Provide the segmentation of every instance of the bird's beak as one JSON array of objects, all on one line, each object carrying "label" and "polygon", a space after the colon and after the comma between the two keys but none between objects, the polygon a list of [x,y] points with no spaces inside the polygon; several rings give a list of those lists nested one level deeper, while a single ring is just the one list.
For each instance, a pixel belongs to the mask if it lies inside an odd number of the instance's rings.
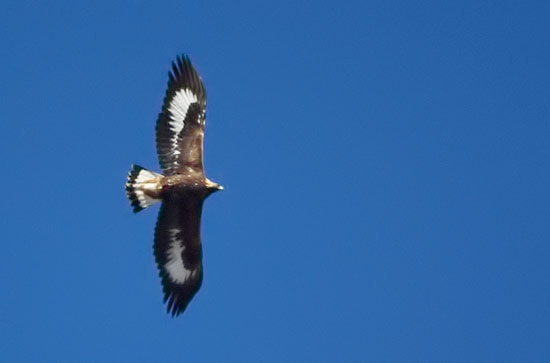
[{"label": "bird's beak", "polygon": [[206,179],[206,187],[209,189],[214,189],[214,191],[217,191],[224,190],[223,186],[220,185],[208,179]]}]

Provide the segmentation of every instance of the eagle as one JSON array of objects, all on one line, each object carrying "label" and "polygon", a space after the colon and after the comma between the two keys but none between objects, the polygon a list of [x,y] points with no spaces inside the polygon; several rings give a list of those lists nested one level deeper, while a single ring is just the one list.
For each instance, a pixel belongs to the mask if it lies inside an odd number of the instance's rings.
[{"label": "eagle", "polygon": [[176,57],[168,74],[168,85],[161,111],[156,121],[156,147],[162,173],[159,174],[134,164],[129,172],[125,187],[127,196],[135,213],[144,209],[157,202],[161,202],[154,235],[154,255],[162,285],[167,312],[173,317],[182,314],[201,286],[203,277],[202,254],[200,227],[203,202],[208,196],[217,191],[224,190],[221,185],[210,180],[205,175],[203,161],[203,144],[206,116],[206,91],[202,80],[186,55],[181,55]]}]

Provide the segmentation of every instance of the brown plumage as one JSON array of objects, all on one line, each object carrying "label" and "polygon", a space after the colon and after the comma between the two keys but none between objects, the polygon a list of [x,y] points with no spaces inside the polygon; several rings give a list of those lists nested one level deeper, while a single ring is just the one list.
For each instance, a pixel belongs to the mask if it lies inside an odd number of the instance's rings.
[{"label": "brown plumage", "polygon": [[203,202],[212,193],[224,188],[220,185],[211,181],[205,176],[203,164],[203,146],[206,106],[206,93],[202,80],[186,56],[180,56],[173,62],[162,110],[158,117],[156,127],[156,144],[162,174],[158,174],[136,165],[131,168],[126,185],[126,193],[136,213],[158,201],[162,201],[155,231],[154,253],[162,283],[167,310],[173,317],[182,313],[201,286],[203,276],[200,225]]}]

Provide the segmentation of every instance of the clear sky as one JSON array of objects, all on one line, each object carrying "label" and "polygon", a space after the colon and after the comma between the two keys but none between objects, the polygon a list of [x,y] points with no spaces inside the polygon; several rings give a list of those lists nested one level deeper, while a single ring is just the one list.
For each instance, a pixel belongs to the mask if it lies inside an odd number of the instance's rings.
[{"label": "clear sky", "polygon": [[[1,161],[0,362],[550,362],[550,3],[546,1],[267,1],[180,1],[137,2],[7,1],[0,4],[0,151]],[[125,177],[132,162],[158,171],[153,129],[164,95],[170,61],[181,52],[188,53],[207,84],[208,102],[205,160],[208,176],[226,187],[206,201],[202,224],[205,273],[203,286],[184,314],[175,320],[166,314],[151,247],[158,205],[134,216],[124,194]]]}]

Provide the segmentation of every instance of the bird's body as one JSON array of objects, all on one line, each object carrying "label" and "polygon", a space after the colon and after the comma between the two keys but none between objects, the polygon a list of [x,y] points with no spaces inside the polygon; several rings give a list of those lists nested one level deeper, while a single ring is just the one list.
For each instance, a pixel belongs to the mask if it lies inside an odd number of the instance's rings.
[{"label": "bird's body", "polygon": [[162,111],[159,115],[156,128],[157,151],[163,173],[159,174],[136,165],[130,171],[126,185],[126,193],[136,213],[156,202],[162,202],[155,231],[154,253],[164,291],[164,300],[167,304],[168,312],[174,316],[182,313],[201,285],[203,276],[202,265],[202,250],[200,234],[200,225],[203,202],[212,193],[224,188],[205,177],[203,165],[203,146],[206,105],[206,95],[203,83],[187,57],[181,56],[173,63]]}]

